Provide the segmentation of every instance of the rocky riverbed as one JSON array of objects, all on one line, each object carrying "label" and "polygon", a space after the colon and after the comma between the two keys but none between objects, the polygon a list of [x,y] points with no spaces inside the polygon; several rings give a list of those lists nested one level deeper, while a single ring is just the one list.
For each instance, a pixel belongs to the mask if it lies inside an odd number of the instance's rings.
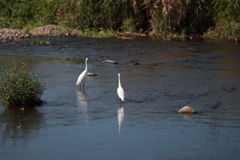
[{"label": "rocky riverbed", "polygon": [[6,28],[0,29],[0,41],[4,42],[6,41],[10,41],[14,40],[18,41],[23,39],[28,38],[34,37],[47,35],[51,36],[55,36],[60,35],[70,36],[73,31],[70,29],[66,27],[61,27],[54,25],[45,25],[47,26],[39,27],[38,27],[34,29],[29,31],[25,31],[17,29]]},{"label": "rocky riverbed", "polygon": [[[75,29],[71,29],[67,27],[54,25],[45,25],[47,26],[38,27],[32,30],[28,31],[24,31],[19,29],[15,29],[7,28],[0,29],[0,42],[13,41],[13,40],[17,41],[28,38],[42,36],[73,36],[88,37],[92,35],[87,35],[83,32],[80,30]],[[155,37],[150,35],[145,34],[133,33],[125,32],[127,33],[117,33],[117,36],[122,37],[129,37],[133,38],[135,37],[140,38],[153,37],[151,38]]]},{"label": "rocky riverbed", "polygon": [[21,30],[17,29],[3,28],[4,29],[0,29],[0,41],[7,41],[16,40],[20,40],[26,38],[32,37],[33,35],[28,32]]}]

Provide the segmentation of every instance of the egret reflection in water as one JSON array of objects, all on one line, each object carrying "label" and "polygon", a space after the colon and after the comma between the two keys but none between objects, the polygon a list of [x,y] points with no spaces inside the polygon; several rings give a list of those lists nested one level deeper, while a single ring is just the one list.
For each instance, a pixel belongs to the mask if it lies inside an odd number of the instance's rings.
[{"label": "egret reflection in water", "polygon": [[82,91],[78,90],[76,91],[77,99],[77,104],[80,114],[85,115],[85,120],[88,121],[88,100],[87,95]]},{"label": "egret reflection in water", "polygon": [[120,136],[121,129],[121,125],[123,121],[124,117],[124,107],[120,107],[117,112],[118,116],[118,122],[119,130],[119,134]]}]

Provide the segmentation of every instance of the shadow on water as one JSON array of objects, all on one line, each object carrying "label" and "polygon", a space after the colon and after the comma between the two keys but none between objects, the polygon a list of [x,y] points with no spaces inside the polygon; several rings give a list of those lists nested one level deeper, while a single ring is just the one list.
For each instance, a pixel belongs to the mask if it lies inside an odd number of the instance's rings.
[{"label": "shadow on water", "polygon": [[[41,40],[48,40],[51,44],[41,45],[30,45],[32,39],[24,41],[19,45],[9,45],[5,43],[0,43],[0,65],[8,67],[13,63],[17,64],[26,63],[30,71],[40,71],[39,75],[43,80],[47,79],[48,85],[42,98],[48,102],[43,106],[28,110],[7,110],[0,106],[0,150],[1,156],[5,159],[42,159],[42,154],[47,159],[96,159],[204,159],[240,159],[239,142],[240,90],[240,49],[240,45],[197,42],[168,42],[152,40],[93,39],[89,38],[65,37],[42,37]],[[85,68],[85,58],[89,58],[88,67],[89,72],[97,73],[97,76],[87,77],[84,91],[75,85],[79,75]],[[118,80],[117,73],[121,73],[121,82],[125,92],[125,101],[123,107],[119,107],[119,98],[117,94]],[[199,112],[195,114],[177,114],[179,109],[187,105],[192,107]],[[101,63],[108,59],[117,61],[119,64]]]},{"label": "shadow on water", "polygon": [[38,135],[39,131],[44,125],[44,120],[43,113],[39,112],[38,110],[33,108],[33,109],[18,110],[14,109],[6,109],[0,114],[1,124],[0,123],[1,135],[2,139],[1,144],[2,146],[9,145],[9,141],[11,143],[14,148],[16,144],[21,143],[27,143],[32,136],[34,137]]}]

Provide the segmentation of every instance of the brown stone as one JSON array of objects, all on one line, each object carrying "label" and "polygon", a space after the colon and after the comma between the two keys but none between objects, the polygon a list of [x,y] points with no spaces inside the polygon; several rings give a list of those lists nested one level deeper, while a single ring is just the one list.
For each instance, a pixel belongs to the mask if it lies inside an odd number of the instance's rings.
[{"label": "brown stone", "polygon": [[97,76],[97,74],[89,72],[88,73],[87,75],[90,76]]},{"label": "brown stone", "polygon": [[185,106],[179,110],[178,113],[196,113],[198,112],[189,106]]}]

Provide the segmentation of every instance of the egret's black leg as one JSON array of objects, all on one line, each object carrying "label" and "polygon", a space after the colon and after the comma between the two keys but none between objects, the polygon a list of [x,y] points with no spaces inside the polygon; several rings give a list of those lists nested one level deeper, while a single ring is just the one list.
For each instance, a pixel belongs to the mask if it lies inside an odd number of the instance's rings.
[{"label": "egret's black leg", "polygon": [[83,92],[85,88],[85,87],[83,82]]},{"label": "egret's black leg", "polygon": [[120,98],[120,107],[122,107],[123,106],[123,102]]}]

